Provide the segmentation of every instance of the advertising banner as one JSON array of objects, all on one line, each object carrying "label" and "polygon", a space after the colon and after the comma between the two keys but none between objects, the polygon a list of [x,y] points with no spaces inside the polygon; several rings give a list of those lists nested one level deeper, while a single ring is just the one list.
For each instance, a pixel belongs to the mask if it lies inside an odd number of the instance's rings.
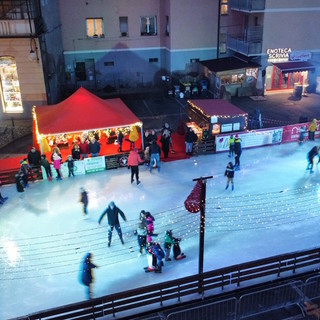
[{"label": "advertising banner", "polygon": [[103,156],[99,157],[97,157],[87,158],[83,160],[85,163],[85,172],[87,173],[91,173],[105,170],[106,166],[105,165],[105,157]]},{"label": "advertising banner", "polygon": [[[74,161],[74,172],[75,176],[85,174],[85,165],[83,161]],[[60,169],[60,170],[62,177],[68,177],[68,168],[67,163],[62,163]],[[56,175],[57,177],[56,171],[53,167],[53,165],[51,165],[52,178],[56,178]],[[43,166],[42,169],[43,179],[47,179],[46,171],[45,170]]]},{"label": "advertising banner", "polygon": [[[297,142],[300,134],[300,130],[302,126],[305,126],[306,130],[307,130],[309,124],[307,123],[301,123],[297,124],[289,125],[283,127],[283,135],[282,142]],[[319,138],[320,137],[319,124],[320,121],[318,121],[317,124],[317,128],[315,132],[315,138]],[[308,136],[308,132],[306,132],[305,137],[306,140]]]},{"label": "advertising banner", "polygon": [[[278,144],[282,142],[282,134],[283,128],[273,128],[269,130],[259,130],[250,132],[240,133],[238,135],[241,140],[241,144],[242,148],[246,148],[257,147],[267,145]],[[216,138],[216,152],[220,152],[229,150],[228,142],[231,135],[217,135]]]}]

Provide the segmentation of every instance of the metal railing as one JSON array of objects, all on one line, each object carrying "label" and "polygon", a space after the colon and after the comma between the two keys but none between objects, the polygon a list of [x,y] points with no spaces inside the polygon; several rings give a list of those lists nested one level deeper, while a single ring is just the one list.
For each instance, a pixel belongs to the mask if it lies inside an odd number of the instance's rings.
[{"label": "metal railing", "polygon": [[233,9],[247,11],[251,12],[252,11],[261,11],[265,10],[265,0],[231,0],[230,3],[230,8]]},{"label": "metal railing", "polygon": [[285,279],[300,271],[305,272],[320,268],[320,248],[316,248],[308,250],[285,254],[241,264],[207,272],[171,281],[161,283],[113,294],[83,302],[68,305],[48,310],[33,313],[17,319],[24,320],[43,319],[97,319],[101,317],[114,316],[120,317],[125,311],[125,314],[135,314],[136,312],[149,311],[162,307],[165,302],[168,305],[177,303],[188,297],[189,300],[202,299],[207,292],[210,296],[223,293],[225,289],[231,291],[241,287],[248,287],[254,284],[272,281],[281,277]]}]

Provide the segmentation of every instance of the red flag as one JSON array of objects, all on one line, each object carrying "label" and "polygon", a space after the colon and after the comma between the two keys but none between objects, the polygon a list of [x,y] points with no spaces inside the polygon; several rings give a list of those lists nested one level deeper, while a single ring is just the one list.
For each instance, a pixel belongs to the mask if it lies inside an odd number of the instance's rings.
[{"label": "red flag", "polygon": [[184,203],[186,210],[190,212],[191,213],[195,213],[200,211],[201,207],[201,203],[202,199],[201,200],[202,183],[202,179],[198,180],[194,188],[190,194],[187,198]]}]

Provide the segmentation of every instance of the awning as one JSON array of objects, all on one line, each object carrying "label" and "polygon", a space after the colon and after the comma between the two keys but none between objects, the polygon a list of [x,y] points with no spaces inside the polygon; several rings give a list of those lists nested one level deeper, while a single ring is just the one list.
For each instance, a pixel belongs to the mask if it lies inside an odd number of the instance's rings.
[{"label": "awning", "polygon": [[297,62],[291,62],[277,63],[273,63],[273,65],[280,69],[283,72],[289,72],[308,71],[313,71],[315,70],[315,66],[310,63],[306,61],[301,61]]}]

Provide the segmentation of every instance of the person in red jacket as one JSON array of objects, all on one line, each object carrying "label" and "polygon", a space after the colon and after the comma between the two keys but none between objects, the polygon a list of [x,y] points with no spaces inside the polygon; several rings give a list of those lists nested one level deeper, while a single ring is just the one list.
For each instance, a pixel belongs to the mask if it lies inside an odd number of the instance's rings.
[{"label": "person in red jacket", "polygon": [[144,162],[141,158],[136,148],[134,148],[130,151],[128,159],[128,168],[131,168],[131,183],[135,182],[134,181],[134,176],[136,177],[136,181],[138,186],[141,182],[139,180],[139,163],[143,163]]}]

